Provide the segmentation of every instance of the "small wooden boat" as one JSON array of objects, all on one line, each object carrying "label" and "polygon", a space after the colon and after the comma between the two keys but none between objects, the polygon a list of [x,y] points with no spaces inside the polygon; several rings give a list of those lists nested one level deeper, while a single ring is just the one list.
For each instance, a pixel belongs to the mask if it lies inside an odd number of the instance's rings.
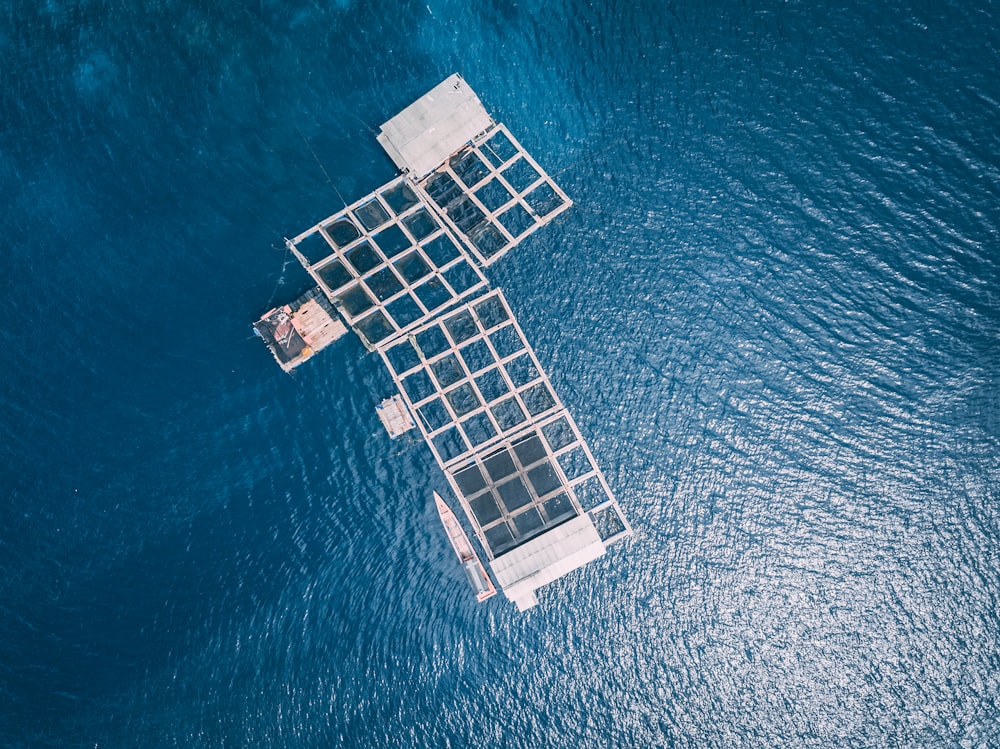
[{"label": "small wooden boat", "polygon": [[496,590],[494,585],[473,548],[469,539],[452,510],[437,492],[433,492],[438,512],[449,539],[462,565],[468,580],[476,594],[477,600],[482,602],[496,594]]}]

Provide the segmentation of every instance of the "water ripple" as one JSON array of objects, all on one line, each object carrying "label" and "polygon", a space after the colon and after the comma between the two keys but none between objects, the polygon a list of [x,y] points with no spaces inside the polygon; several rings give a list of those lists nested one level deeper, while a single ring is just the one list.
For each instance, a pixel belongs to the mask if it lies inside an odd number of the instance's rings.
[{"label": "water ripple", "polygon": [[[472,4],[443,0],[425,5],[266,3],[229,12],[151,3],[139,15],[108,3],[15,5],[0,14],[6,112],[0,158],[8,246],[0,261],[6,300],[0,458],[8,489],[0,548],[0,727],[9,746],[468,746],[995,746],[1000,695],[1000,509],[1000,306],[997,10],[989,2],[823,7],[753,3]],[[287,378],[248,331],[253,317],[307,286],[280,242],[392,175],[370,127],[453,70],[459,70],[575,200],[574,208],[491,269],[636,527],[636,535],[587,568],[544,589],[542,606],[522,616],[499,597],[477,606],[448,547],[429,495],[446,484],[420,440],[388,441],[372,409],[392,386],[379,361],[350,338]]]}]

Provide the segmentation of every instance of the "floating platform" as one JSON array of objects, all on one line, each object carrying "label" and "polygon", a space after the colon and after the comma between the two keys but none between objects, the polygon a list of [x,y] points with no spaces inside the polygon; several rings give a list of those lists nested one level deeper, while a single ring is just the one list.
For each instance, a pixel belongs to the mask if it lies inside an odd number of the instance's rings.
[{"label": "floating platform", "polygon": [[[610,545],[632,534],[631,528],[581,432],[556,392],[499,289],[491,290],[483,270],[568,209],[573,203],[504,126],[492,119],[468,84],[456,73],[382,125],[377,139],[403,174],[286,242],[290,249],[347,324],[384,361],[400,394],[379,406],[380,417],[393,438],[415,424],[425,438],[476,534],[502,591],[521,611],[537,604],[537,590],[602,556]],[[277,359],[290,358],[295,342]]]},{"label": "floating platform", "polygon": [[391,438],[394,439],[415,428],[416,424],[406,405],[398,394],[382,401],[376,408],[377,415]]},{"label": "floating platform", "polygon": [[263,339],[284,371],[290,371],[347,333],[347,328],[338,317],[325,295],[318,287],[307,292],[293,303],[274,308],[263,315],[253,326],[256,334]]},{"label": "floating platform", "polygon": [[376,138],[399,169],[420,178],[436,168],[463,146],[495,124],[475,93],[458,74],[454,74],[382,125]]}]

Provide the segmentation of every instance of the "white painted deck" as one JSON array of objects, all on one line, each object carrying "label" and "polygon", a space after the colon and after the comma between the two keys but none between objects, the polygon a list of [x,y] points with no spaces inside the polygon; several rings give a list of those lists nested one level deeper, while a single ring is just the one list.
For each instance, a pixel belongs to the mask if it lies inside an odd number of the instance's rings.
[{"label": "white painted deck", "polygon": [[599,534],[589,516],[583,514],[568,521],[548,532],[521,545],[492,561],[491,567],[498,582],[506,596],[515,603],[520,612],[537,604],[536,590],[604,555],[606,550]]},{"label": "white painted deck", "polygon": [[398,167],[419,178],[435,169],[466,144],[491,126],[493,121],[474,92],[458,74],[454,74],[381,126],[377,139]]}]

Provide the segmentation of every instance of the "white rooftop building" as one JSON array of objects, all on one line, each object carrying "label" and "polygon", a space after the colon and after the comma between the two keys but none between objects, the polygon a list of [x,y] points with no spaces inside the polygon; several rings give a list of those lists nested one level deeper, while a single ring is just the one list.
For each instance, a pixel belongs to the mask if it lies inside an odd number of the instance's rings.
[{"label": "white rooftop building", "polygon": [[474,92],[458,74],[454,74],[382,125],[377,139],[400,170],[420,179],[442,164],[453,154],[495,124]]}]

